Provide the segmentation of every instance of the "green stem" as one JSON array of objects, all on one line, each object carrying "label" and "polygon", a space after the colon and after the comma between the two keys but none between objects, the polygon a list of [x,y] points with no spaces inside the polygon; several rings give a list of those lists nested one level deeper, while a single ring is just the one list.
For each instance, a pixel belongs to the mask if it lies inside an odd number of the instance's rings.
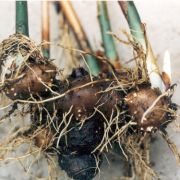
[{"label": "green stem", "polygon": [[27,5],[27,1],[16,1],[16,33],[20,33],[24,35],[29,36],[28,20],[28,14]]},{"label": "green stem", "polygon": [[43,51],[43,56],[47,58],[50,58],[50,52],[49,48],[43,48],[42,53]]},{"label": "green stem", "polygon": [[128,23],[131,33],[135,41],[142,45],[142,46],[146,52],[146,43],[144,35],[144,28],[143,30],[142,25],[140,17],[138,12],[133,1],[119,1],[119,3],[126,19]]},{"label": "green stem", "polygon": [[111,28],[108,14],[107,5],[106,1],[99,1],[97,2],[98,10],[98,17],[101,30],[102,40],[103,38],[103,43],[105,51],[105,54],[106,56],[115,67],[115,68],[119,68],[120,66],[119,60],[115,45],[112,35],[111,35],[107,33],[111,31]]},{"label": "green stem", "polygon": [[85,59],[86,59],[88,65],[91,73],[92,75],[97,76],[100,72],[100,68],[98,63],[96,59],[96,58],[91,55],[86,55]]},{"label": "green stem", "polygon": [[[165,88],[164,85],[164,83],[161,77],[160,71],[157,62],[156,57],[155,57],[150,44],[145,35],[144,29],[142,25],[140,17],[138,12],[133,1],[118,1],[125,16],[125,17],[127,20],[131,33],[135,41],[136,42],[142,46],[143,50],[146,55],[145,63],[146,63],[144,67],[144,63],[142,61],[140,62],[141,68],[142,73],[143,77],[147,78],[147,74],[148,72],[148,76],[150,80],[152,89],[153,88],[158,88],[163,92]],[[147,69],[147,73],[146,72],[145,66]]]}]

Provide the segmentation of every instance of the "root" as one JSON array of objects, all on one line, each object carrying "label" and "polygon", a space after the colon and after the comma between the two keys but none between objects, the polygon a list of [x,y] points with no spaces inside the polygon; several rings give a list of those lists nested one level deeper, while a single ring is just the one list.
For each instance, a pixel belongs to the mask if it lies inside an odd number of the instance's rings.
[{"label": "root", "polygon": [[144,179],[151,180],[153,177],[156,178],[158,177],[156,173],[155,173],[153,169],[151,169],[149,159],[149,152],[150,140],[150,136],[148,135],[146,135],[142,140],[141,136],[143,136],[139,134],[139,135],[122,136],[119,140],[120,143],[123,144],[124,148],[129,160],[128,161],[132,162],[132,167],[134,171],[135,176],[139,179],[143,180]]},{"label": "root", "polygon": [[172,142],[168,136],[167,132],[166,135],[164,132],[160,131],[159,132],[167,143],[169,147],[173,153],[179,166],[180,166],[180,152],[178,150],[176,145]]},{"label": "root", "polygon": [[170,95],[169,94],[169,92],[166,92],[164,93],[159,96],[158,97],[152,104],[144,113],[141,119],[141,123],[144,123],[142,122],[146,119],[146,115],[152,111],[154,107],[157,103],[162,97]]}]

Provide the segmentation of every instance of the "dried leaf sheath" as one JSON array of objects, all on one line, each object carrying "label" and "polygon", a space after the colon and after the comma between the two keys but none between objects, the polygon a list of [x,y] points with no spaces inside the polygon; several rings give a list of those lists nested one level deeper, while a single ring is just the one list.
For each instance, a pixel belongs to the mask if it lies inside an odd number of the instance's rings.
[{"label": "dried leaf sheath", "polygon": [[[42,4],[42,41],[49,42],[50,40],[50,29],[49,14],[49,2],[47,1],[43,1],[41,2]],[[45,44],[44,46],[43,44],[43,53],[45,57],[49,58],[50,56],[50,49],[49,44]]]},{"label": "dried leaf sheath", "polygon": [[[92,52],[92,50],[89,42],[78,17],[70,1],[60,1],[60,5],[65,16],[69,24],[73,30],[77,39],[78,42],[82,50],[83,50],[90,53]],[[100,69],[99,65],[97,61],[93,56],[89,55],[87,55],[86,58],[86,60],[88,64],[90,70],[93,75],[98,75],[100,71]]]}]

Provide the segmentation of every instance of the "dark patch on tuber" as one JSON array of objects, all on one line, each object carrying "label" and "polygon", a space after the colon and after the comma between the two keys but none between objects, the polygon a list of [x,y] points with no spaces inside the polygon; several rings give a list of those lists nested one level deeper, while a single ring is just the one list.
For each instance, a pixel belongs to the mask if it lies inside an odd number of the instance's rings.
[{"label": "dark patch on tuber", "polygon": [[98,145],[101,141],[104,133],[104,130],[103,123],[100,117],[99,119],[98,116],[94,116],[94,117],[90,119],[85,121],[81,128],[81,124],[75,120],[72,120],[67,130],[68,132],[61,140],[59,144],[59,150],[64,154],[68,154],[72,152],[77,152],[80,154],[87,153],[91,153]]},{"label": "dark patch on tuber", "polygon": [[[98,171],[97,166],[99,167],[102,161],[102,160],[101,156],[98,157],[97,155],[89,154],[86,154],[82,155],[59,155],[59,166],[63,169],[61,170],[65,170],[69,177],[73,178],[75,180],[92,180],[96,175]],[[95,161],[98,159],[99,159],[99,161]],[[100,162],[98,163],[96,165],[96,162]]]}]

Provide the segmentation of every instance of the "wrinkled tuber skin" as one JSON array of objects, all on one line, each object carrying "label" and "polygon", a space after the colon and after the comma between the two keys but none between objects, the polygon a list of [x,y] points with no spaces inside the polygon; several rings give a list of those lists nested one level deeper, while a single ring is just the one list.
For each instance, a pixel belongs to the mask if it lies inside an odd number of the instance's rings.
[{"label": "wrinkled tuber skin", "polygon": [[4,91],[8,97],[14,100],[17,99],[26,99],[32,96],[39,95],[41,96],[49,92],[49,88],[51,88],[56,75],[56,69],[54,65],[49,63],[45,63],[47,64],[30,64],[29,67],[25,67],[21,74],[25,74],[22,77],[9,81],[6,82]]},{"label": "wrinkled tuber skin", "polygon": [[145,116],[143,116],[146,112],[157,99],[161,94],[160,90],[155,88],[156,89],[152,89],[149,85],[142,87],[137,90],[134,90],[126,95],[125,98],[125,102],[127,103],[129,112],[132,117],[137,124],[138,128],[141,130],[151,132],[151,131],[159,129],[163,124],[168,124],[166,123],[170,120],[167,116],[167,114],[172,103],[171,102],[170,98],[166,96],[162,96],[154,105],[148,112]]},{"label": "wrinkled tuber skin", "polygon": [[100,166],[102,161],[102,157],[100,156],[98,157],[97,155],[89,154],[85,154],[83,155],[59,155],[59,164],[63,171],[64,170],[65,170],[69,177],[73,178],[75,180],[92,180],[96,175],[98,171],[97,166],[99,167]]}]

